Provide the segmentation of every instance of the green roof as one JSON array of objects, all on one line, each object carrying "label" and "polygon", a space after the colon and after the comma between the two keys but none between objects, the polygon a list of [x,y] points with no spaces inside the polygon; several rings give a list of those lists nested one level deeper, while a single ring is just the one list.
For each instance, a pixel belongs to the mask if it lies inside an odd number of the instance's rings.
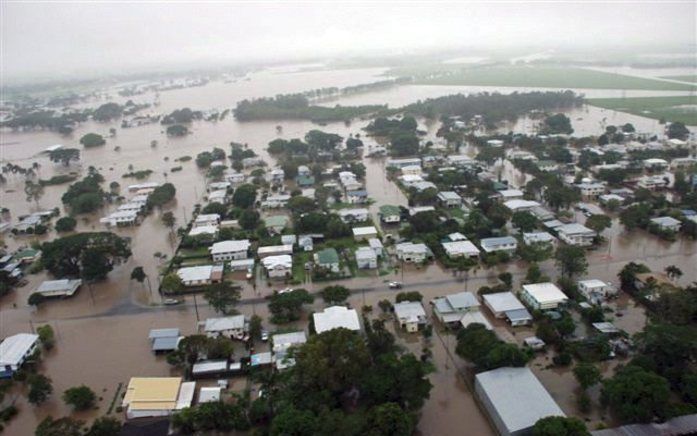
[{"label": "green roof", "polygon": [[390,205],[384,205],[379,207],[379,213],[384,216],[399,215],[400,215],[400,209],[398,206]]},{"label": "green roof", "polygon": [[277,215],[275,216],[271,216],[267,218],[264,219],[266,226],[275,228],[278,227],[285,227],[290,219],[287,216],[283,215]]},{"label": "green roof", "polygon": [[310,186],[314,184],[315,182],[315,178],[311,176],[297,176],[296,179],[296,183],[300,186]]},{"label": "green roof", "polygon": [[40,253],[40,251],[35,249],[27,248],[15,253],[14,258],[17,259],[28,258],[32,258],[36,256]]},{"label": "green roof", "polygon": [[337,252],[334,248],[326,248],[316,253],[318,263],[323,265],[330,264],[334,264],[339,263],[339,256]]}]

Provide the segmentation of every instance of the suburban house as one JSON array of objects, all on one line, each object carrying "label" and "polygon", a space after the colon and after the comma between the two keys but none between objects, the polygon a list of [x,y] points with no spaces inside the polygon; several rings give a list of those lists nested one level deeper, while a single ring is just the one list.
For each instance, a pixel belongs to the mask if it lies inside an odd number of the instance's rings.
[{"label": "suburban house", "polygon": [[314,254],[314,259],[315,265],[328,270],[335,273],[339,273],[340,267],[339,256],[335,248],[326,248],[320,251],[319,251]]},{"label": "suburban house", "polygon": [[583,182],[575,185],[580,191],[581,195],[584,200],[589,200],[596,199],[605,192],[605,185],[601,183],[593,182]]},{"label": "suburban house", "polygon": [[271,336],[272,348],[273,353],[275,356],[276,368],[280,370],[293,366],[295,362],[293,358],[287,356],[289,349],[294,346],[299,346],[307,342],[307,337],[305,331],[296,331],[285,333],[275,334]]},{"label": "suburban house", "polygon": [[462,199],[456,192],[452,191],[442,191],[438,193],[437,197],[440,203],[445,207],[451,208],[460,207],[462,204]]},{"label": "suburban house", "polygon": [[397,258],[402,261],[408,262],[419,263],[426,261],[432,254],[426,245],[422,243],[415,244],[410,242],[406,242],[404,243],[396,244],[395,246]]},{"label": "suburban house", "polygon": [[480,245],[483,250],[487,253],[502,251],[510,253],[514,253],[517,248],[517,241],[514,237],[510,236],[501,237],[485,238],[480,240]]},{"label": "suburban house", "polygon": [[525,284],[521,293],[521,297],[531,308],[538,310],[550,310],[557,309],[561,305],[567,302],[568,298],[555,284],[551,283]]},{"label": "suburban house", "polygon": [[194,227],[189,231],[188,236],[195,237],[203,235],[217,235],[220,227],[216,224],[214,225],[203,225]]},{"label": "suburban house", "polygon": [[447,157],[447,161],[450,165],[458,167],[474,167],[478,164],[475,160],[466,155],[452,155]]},{"label": "suburban house", "polygon": [[316,333],[319,334],[337,328],[345,328],[354,331],[360,331],[361,328],[358,315],[355,309],[349,309],[343,306],[334,306],[326,308],[323,312],[313,313],[314,324]]},{"label": "suburban house", "polygon": [[192,225],[193,228],[202,227],[214,226],[218,226],[220,222],[220,214],[199,214],[194,221]]},{"label": "suburban house", "polygon": [[377,237],[378,231],[374,226],[365,226],[363,227],[354,227],[352,230],[354,239],[360,241],[369,239]]},{"label": "suburban house", "polygon": [[210,318],[206,319],[203,329],[207,336],[212,338],[220,336],[224,336],[236,339],[242,340],[245,338],[248,327],[248,325],[243,314],[217,318]]},{"label": "suburban house", "polygon": [[503,292],[499,293],[484,294],[482,297],[485,304],[496,318],[506,318],[512,326],[528,325],[533,322],[532,316],[525,307],[512,292]]},{"label": "suburban house", "polygon": [[388,159],[386,163],[386,168],[393,167],[400,169],[404,167],[416,165],[421,166],[421,158],[404,158],[402,159]]},{"label": "suburban house", "polygon": [[134,225],[138,222],[139,214],[137,210],[118,210],[100,219],[100,223],[109,225],[110,226],[127,226]]},{"label": "suburban house", "polygon": [[169,416],[175,412],[191,406],[195,391],[196,382],[182,382],[181,377],[132,377],[129,382],[122,403],[128,419]]},{"label": "suburban house", "polygon": [[470,241],[466,240],[459,240],[457,241],[443,242],[442,245],[446,253],[449,258],[455,258],[462,257],[475,258],[479,256],[480,252],[478,248]]},{"label": "suburban house", "polygon": [[427,319],[425,311],[421,302],[404,301],[399,303],[394,303],[394,312],[396,320],[399,322],[400,327],[411,333],[416,332],[427,325]]},{"label": "suburban house", "polygon": [[358,269],[374,269],[378,267],[378,257],[374,249],[370,247],[358,247],[355,252],[355,256]]},{"label": "suburban house", "polygon": [[78,290],[82,283],[82,280],[78,279],[71,280],[69,279],[62,279],[58,280],[45,281],[34,291],[46,297],[71,297]]},{"label": "suburban house", "polygon": [[262,200],[261,206],[265,208],[282,208],[286,206],[291,197],[289,194],[278,194],[274,195],[269,195],[263,202]]},{"label": "suburban house", "polygon": [[265,224],[267,229],[273,234],[279,234],[285,229],[289,222],[289,217],[285,215],[273,215],[275,216],[270,216],[264,219]]},{"label": "suburban house", "polygon": [[419,213],[426,212],[435,211],[435,207],[431,206],[417,206],[409,208],[409,216],[413,216]]},{"label": "suburban house", "polygon": [[227,190],[223,189],[222,190],[218,190],[212,191],[208,194],[208,202],[211,203],[217,203],[226,204],[228,201],[228,194]]},{"label": "suburban house", "polygon": [[348,203],[353,204],[365,204],[368,200],[368,194],[366,190],[351,190],[346,193]]},{"label": "suburban house", "polygon": [[151,329],[147,338],[151,341],[152,346],[151,348],[154,353],[163,352],[168,352],[176,350],[180,341],[184,337],[180,335],[180,330],[177,328],[163,328],[161,329]]},{"label": "suburban house", "polygon": [[650,223],[656,226],[659,230],[664,231],[678,232],[680,229],[681,221],[669,216],[661,216],[663,217],[651,218]]},{"label": "suburban house", "polygon": [[35,334],[23,333],[19,333],[5,338],[0,344],[0,378],[10,378],[37,349],[39,344],[39,336]]},{"label": "suburban house", "polygon": [[669,181],[666,176],[662,175],[647,175],[640,177],[637,183],[637,186],[647,189],[652,190],[657,190],[665,188],[669,186]]},{"label": "suburban house", "polygon": [[368,241],[370,247],[375,253],[378,258],[382,257],[384,254],[384,247],[380,239],[376,238],[370,238]]},{"label": "suburban house", "polygon": [[384,205],[379,207],[379,215],[382,222],[388,224],[395,223],[399,223],[401,220],[401,212],[399,206],[389,205]]},{"label": "suburban house", "polygon": [[444,324],[454,324],[459,323],[462,317],[467,313],[473,311],[478,311],[480,305],[475,295],[470,292],[461,292],[432,300],[433,310],[434,314],[439,321]]},{"label": "suburban house", "polygon": [[650,159],[646,159],[643,161],[645,169],[654,170],[661,170],[667,168],[668,168],[669,164],[666,160],[658,158],[648,158]]},{"label": "suburban house", "polygon": [[366,208],[356,208],[354,209],[342,209],[338,211],[339,216],[344,223],[362,222],[369,220],[369,210]]},{"label": "suburban house", "polygon": [[597,304],[603,301],[609,297],[617,294],[617,290],[613,285],[597,279],[590,279],[588,280],[582,280],[577,283],[579,292],[580,292],[591,302]]},{"label": "suburban house", "polygon": [[177,270],[177,274],[184,285],[188,287],[208,285],[214,283],[222,282],[223,272],[223,265],[201,265],[203,266],[184,267]]},{"label": "suburban house", "polygon": [[531,212],[535,207],[540,207],[540,203],[535,201],[520,199],[514,199],[510,200],[504,201],[504,205],[513,212]]},{"label": "suburban house", "polygon": [[401,168],[401,173],[404,175],[421,175],[422,171],[422,169],[420,165],[409,165]]},{"label": "suburban house", "polygon": [[530,233],[523,233],[523,240],[526,245],[541,244],[550,245],[554,245],[557,239],[552,235],[546,232],[532,232]]},{"label": "suburban house", "polygon": [[524,195],[523,191],[522,191],[515,189],[506,189],[498,191],[498,195],[500,195],[502,201],[521,200],[523,199]]},{"label": "suburban house", "polygon": [[292,273],[292,257],[286,253],[281,255],[273,255],[262,258],[261,262],[269,278],[285,278]]},{"label": "suburban house", "polygon": [[251,245],[250,241],[246,239],[242,240],[231,240],[214,243],[209,249],[212,259],[217,262],[232,260],[246,259],[248,256],[248,251]]},{"label": "suburban house", "polygon": [[578,223],[572,223],[570,224],[563,224],[555,229],[560,239],[564,242],[570,245],[583,246],[588,246],[592,245],[595,238],[597,236],[596,232]]},{"label": "suburban house", "polygon": [[268,246],[258,247],[257,252],[258,258],[262,259],[269,256],[276,256],[285,254],[289,255],[293,253],[293,245],[277,245],[275,246]]}]

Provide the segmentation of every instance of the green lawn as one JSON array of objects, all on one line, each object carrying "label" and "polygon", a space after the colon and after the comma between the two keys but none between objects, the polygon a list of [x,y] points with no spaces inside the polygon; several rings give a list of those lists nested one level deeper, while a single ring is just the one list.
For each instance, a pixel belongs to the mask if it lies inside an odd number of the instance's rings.
[{"label": "green lawn", "polygon": [[685,75],[667,76],[663,76],[662,78],[682,81],[694,83],[697,83],[697,74],[693,74],[695,75]]},{"label": "green lawn", "polygon": [[625,112],[654,119],[664,119],[670,122],[678,121],[690,125],[697,125],[697,96],[672,96],[668,97],[647,97],[625,98],[611,98],[589,99],[586,102],[591,105],[613,110]]},{"label": "green lawn", "polygon": [[504,66],[494,67],[471,68],[455,71],[450,74],[436,77],[418,76],[415,83],[420,84],[443,85],[509,86],[514,87],[569,88],[607,89],[669,90],[683,90],[688,91],[697,89],[697,85],[682,84],[584,69],[580,68],[551,67]]}]

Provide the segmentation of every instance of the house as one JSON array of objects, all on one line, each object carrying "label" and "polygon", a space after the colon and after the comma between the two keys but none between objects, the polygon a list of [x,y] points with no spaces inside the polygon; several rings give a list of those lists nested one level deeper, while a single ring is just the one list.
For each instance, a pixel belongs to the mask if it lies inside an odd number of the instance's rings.
[{"label": "house", "polygon": [[503,140],[495,139],[489,139],[491,140],[487,140],[487,145],[491,147],[498,148],[503,146],[504,142]]},{"label": "house", "polygon": [[318,334],[337,328],[345,328],[354,331],[360,331],[361,328],[358,315],[355,309],[349,309],[343,306],[333,306],[327,308],[322,312],[318,312],[313,314],[315,330]]},{"label": "house", "polygon": [[280,255],[273,255],[262,258],[261,262],[269,278],[285,278],[292,273],[292,257],[287,254],[282,254]]},{"label": "house", "polygon": [[240,314],[231,316],[216,318],[207,318],[204,324],[203,329],[207,336],[212,338],[220,336],[224,336],[237,339],[243,339],[246,335],[248,325],[244,316]]},{"label": "house", "polygon": [[230,260],[229,265],[231,271],[245,271],[252,272],[254,268],[255,264],[255,260],[251,258],[249,259]]},{"label": "house", "polygon": [[130,419],[168,416],[177,411],[192,406],[196,382],[182,382],[181,377],[132,377],[129,382],[121,405],[126,411],[126,417]]},{"label": "house", "polygon": [[245,174],[237,172],[233,170],[232,171],[228,171],[225,176],[226,180],[233,185],[237,185],[245,182]]},{"label": "house", "polygon": [[640,178],[637,183],[638,186],[646,189],[653,190],[657,190],[665,188],[669,186],[669,179],[664,175],[647,175]]},{"label": "house", "polygon": [[415,185],[413,184],[424,182],[424,178],[420,175],[410,174],[406,174],[398,177],[399,181],[406,187],[411,187]]},{"label": "house", "polygon": [[110,226],[126,226],[135,225],[138,221],[139,215],[137,210],[128,209],[130,210],[118,210],[112,213],[107,216],[100,219],[100,223],[109,225]]},{"label": "house", "polygon": [[422,243],[415,244],[410,242],[406,242],[404,243],[396,244],[395,246],[397,258],[402,261],[407,262],[420,263],[426,261],[432,254],[426,245]]},{"label": "house", "polygon": [[209,247],[209,251],[212,257],[213,261],[217,262],[245,259],[248,257],[248,251],[251,245],[250,241],[246,239],[242,240],[231,240],[218,242]]},{"label": "house", "polygon": [[148,337],[152,345],[152,350],[154,353],[163,352],[168,352],[176,350],[182,337],[178,328],[165,328],[161,329],[151,329],[149,333]]},{"label": "house", "polygon": [[73,280],[67,279],[62,279],[60,280],[44,281],[36,290],[35,292],[44,296],[45,297],[71,297],[78,290],[82,283],[82,280],[78,279]]},{"label": "house", "polygon": [[524,306],[512,292],[502,292],[498,293],[484,294],[482,297],[485,304],[496,318],[506,318],[512,326],[526,325],[532,323],[532,317]]},{"label": "house", "polygon": [[285,333],[275,334],[271,336],[272,350],[275,356],[276,368],[280,370],[293,366],[295,362],[293,358],[287,357],[288,351],[291,347],[299,346],[307,342],[307,337],[305,331],[296,331]]},{"label": "house", "polygon": [[504,367],[493,370],[479,373],[475,376],[475,392],[501,436],[530,435],[536,422],[543,418],[554,416],[565,417],[564,413],[530,369],[526,367]]},{"label": "house", "polygon": [[421,158],[405,158],[403,159],[388,159],[386,163],[386,167],[394,167],[400,169],[404,167],[417,165],[420,166],[421,164]]},{"label": "house", "polygon": [[271,233],[280,234],[283,230],[288,225],[289,221],[288,216],[282,215],[276,215],[265,218],[264,222],[267,229],[271,231]]},{"label": "house", "polygon": [[217,224],[215,225],[193,227],[189,232],[188,235],[192,237],[195,237],[203,235],[209,235],[213,236],[217,235],[219,230],[219,226]]},{"label": "house", "polygon": [[375,251],[370,247],[359,247],[355,252],[355,256],[358,269],[374,269],[378,267],[378,257]]},{"label": "house", "polygon": [[526,245],[540,244],[549,245],[554,245],[556,241],[556,238],[550,234],[546,232],[531,232],[529,233],[523,233],[523,240]]},{"label": "house", "polygon": [[598,196],[598,200],[600,204],[607,206],[610,202],[616,202],[620,205],[624,204],[625,198],[619,195],[610,193],[612,194],[606,194]]},{"label": "house", "polygon": [[517,241],[514,237],[510,236],[501,237],[485,238],[480,240],[480,245],[483,250],[487,253],[502,251],[510,253],[514,253],[517,248]]},{"label": "house", "polygon": [[217,203],[226,204],[228,200],[228,194],[227,190],[217,190],[210,192],[208,195],[208,199],[209,203]]},{"label": "house", "polygon": [[540,203],[532,200],[515,199],[513,200],[508,200],[503,203],[507,208],[513,212],[524,212],[522,211],[530,212],[535,208],[540,207]]},{"label": "house", "polygon": [[409,165],[401,168],[401,173],[404,175],[421,175],[422,171],[422,169],[420,165]]},{"label": "house", "polygon": [[431,206],[415,206],[417,207],[413,207],[409,208],[409,216],[413,216],[419,213],[435,211],[435,207]]},{"label": "house", "polygon": [[269,195],[263,202],[262,200],[261,206],[265,208],[282,208],[286,206],[291,197],[289,194],[278,194],[274,195]]},{"label": "house", "polygon": [[410,333],[416,332],[428,324],[426,314],[421,302],[404,301],[393,305],[395,317],[401,327]]},{"label": "house", "polygon": [[583,199],[588,200],[596,199],[605,192],[605,185],[601,183],[593,182],[583,182],[575,185],[579,190]]},{"label": "house", "polygon": [[217,402],[221,400],[221,396],[222,388],[220,387],[202,387],[199,391],[198,402],[199,404],[211,402]]},{"label": "house", "polygon": [[466,313],[471,312],[478,311],[480,305],[475,295],[470,292],[461,292],[434,299],[431,303],[433,306],[433,313],[440,322],[444,324],[451,324],[458,323]]},{"label": "house", "polygon": [[379,215],[382,222],[387,224],[398,223],[401,221],[401,212],[399,206],[389,205],[384,205],[379,207]]},{"label": "house", "polygon": [[363,227],[354,227],[352,230],[354,239],[360,241],[369,239],[377,237],[377,229],[373,226],[365,226]]},{"label": "house", "polygon": [[298,245],[302,250],[306,252],[313,251],[314,249],[314,243],[312,235],[300,235],[298,238]]},{"label": "house", "polygon": [[548,283],[540,283],[523,285],[523,289],[521,293],[521,298],[531,307],[536,310],[552,310],[557,308],[568,301],[568,298],[555,284],[546,282]]},{"label": "house", "polygon": [[451,208],[460,207],[462,204],[462,199],[456,192],[452,191],[442,191],[438,193],[437,197],[440,203],[445,207]]},{"label": "house", "polygon": [[143,183],[128,185],[127,190],[133,192],[145,189],[152,189],[156,188],[160,186],[160,183],[156,182],[145,182]]},{"label": "house", "polygon": [[650,223],[656,226],[659,230],[663,231],[678,232],[680,229],[681,221],[669,216],[661,216],[663,217],[651,218]]},{"label": "house", "polygon": [[259,247],[257,250],[257,254],[260,259],[270,256],[289,255],[293,253],[293,245],[277,245],[275,246],[269,246]]},{"label": "house", "polygon": [[227,190],[230,186],[231,188],[231,183],[226,181],[222,181],[224,182],[213,182],[209,183],[207,189],[211,192],[222,190]]},{"label": "house", "polygon": [[644,167],[650,170],[659,170],[667,168],[669,164],[666,160],[657,158],[648,158],[650,159],[646,159],[642,162],[644,163]]},{"label": "house", "polygon": [[13,256],[13,260],[22,264],[30,264],[36,261],[40,258],[42,254],[41,250],[30,248],[25,248],[16,252]]},{"label": "house", "polygon": [[281,168],[273,168],[269,173],[269,182],[272,184],[278,184],[283,183],[283,182],[285,178],[285,173],[283,169]]},{"label": "house", "polygon": [[410,187],[415,188],[418,192],[422,192],[428,189],[433,189],[437,191],[437,186],[433,183],[429,181],[421,181],[413,183]]},{"label": "house", "polygon": [[297,236],[293,234],[284,234],[286,235],[281,235],[281,244],[284,245],[295,245],[297,241]]},{"label": "house", "polygon": [[315,183],[315,178],[312,176],[304,176],[298,175],[295,179],[297,185],[301,188],[305,188],[313,186]]},{"label": "house", "polygon": [[10,378],[17,371],[18,371],[25,361],[34,354],[38,347],[39,343],[39,336],[35,334],[19,333],[5,338],[0,344],[0,378]]},{"label": "house", "polygon": [[347,192],[347,199],[348,203],[353,204],[365,204],[368,200],[368,194],[366,190],[351,190]]},{"label": "house", "polygon": [[515,189],[506,189],[498,191],[498,193],[503,201],[520,200],[524,199],[523,198],[524,194],[522,191]]},{"label": "house", "polygon": [[582,280],[577,283],[579,292],[585,296],[590,301],[597,304],[612,296],[617,295],[617,289],[610,284],[598,279],[591,279],[587,280]]},{"label": "house", "polygon": [[449,258],[456,258],[460,257],[477,258],[480,253],[479,249],[471,242],[467,240],[457,240],[459,241],[444,242],[441,244],[446,253]]},{"label": "house", "polygon": [[570,224],[563,224],[555,229],[560,239],[564,242],[570,245],[582,246],[588,246],[592,245],[594,240],[597,236],[596,232],[578,223],[572,223]]},{"label": "house", "polygon": [[353,209],[342,209],[338,211],[339,216],[344,223],[362,222],[369,220],[369,210],[366,208],[355,208]]},{"label": "house", "polygon": [[192,224],[193,228],[201,227],[218,226],[220,222],[220,214],[199,214],[196,218]]},{"label": "house", "polygon": [[554,161],[548,160],[542,160],[536,163],[538,170],[546,172],[550,172],[558,170],[559,164]]},{"label": "house", "polygon": [[382,257],[384,254],[384,247],[380,239],[376,238],[370,238],[368,241],[370,247],[375,253],[378,258]]},{"label": "house", "polygon": [[177,270],[177,274],[184,285],[188,287],[208,285],[214,283],[222,282],[223,270],[223,265],[201,265],[203,266],[184,267]]},{"label": "house", "polygon": [[340,264],[338,252],[333,248],[326,248],[314,254],[314,261],[316,265],[320,267],[328,270],[337,274],[340,270]]},{"label": "house", "polygon": [[448,164],[457,167],[476,167],[477,163],[475,160],[466,155],[452,155],[447,157]]}]

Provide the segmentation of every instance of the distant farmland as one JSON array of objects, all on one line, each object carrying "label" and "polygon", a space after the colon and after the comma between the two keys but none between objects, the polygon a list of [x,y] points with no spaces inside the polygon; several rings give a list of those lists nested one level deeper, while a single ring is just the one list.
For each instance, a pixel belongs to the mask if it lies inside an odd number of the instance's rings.
[{"label": "distant farmland", "polygon": [[625,98],[605,98],[589,99],[585,101],[591,105],[608,109],[629,113],[654,119],[663,119],[670,122],[682,122],[688,125],[697,126],[697,96],[670,96],[666,97],[647,97]]},{"label": "distant farmland", "polygon": [[693,74],[695,75],[684,75],[668,76],[664,76],[661,78],[668,79],[677,80],[686,82],[697,83],[697,74]]},{"label": "distant farmland", "polygon": [[557,88],[569,89],[576,88],[598,89],[653,90],[693,91],[697,89],[697,85],[683,84],[651,79],[577,68],[554,67],[498,66],[496,67],[468,68],[446,72],[436,70],[433,76],[428,74],[418,75],[415,79],[415,83],[422,84],[460,86],[499,86],[522,87]]}]

